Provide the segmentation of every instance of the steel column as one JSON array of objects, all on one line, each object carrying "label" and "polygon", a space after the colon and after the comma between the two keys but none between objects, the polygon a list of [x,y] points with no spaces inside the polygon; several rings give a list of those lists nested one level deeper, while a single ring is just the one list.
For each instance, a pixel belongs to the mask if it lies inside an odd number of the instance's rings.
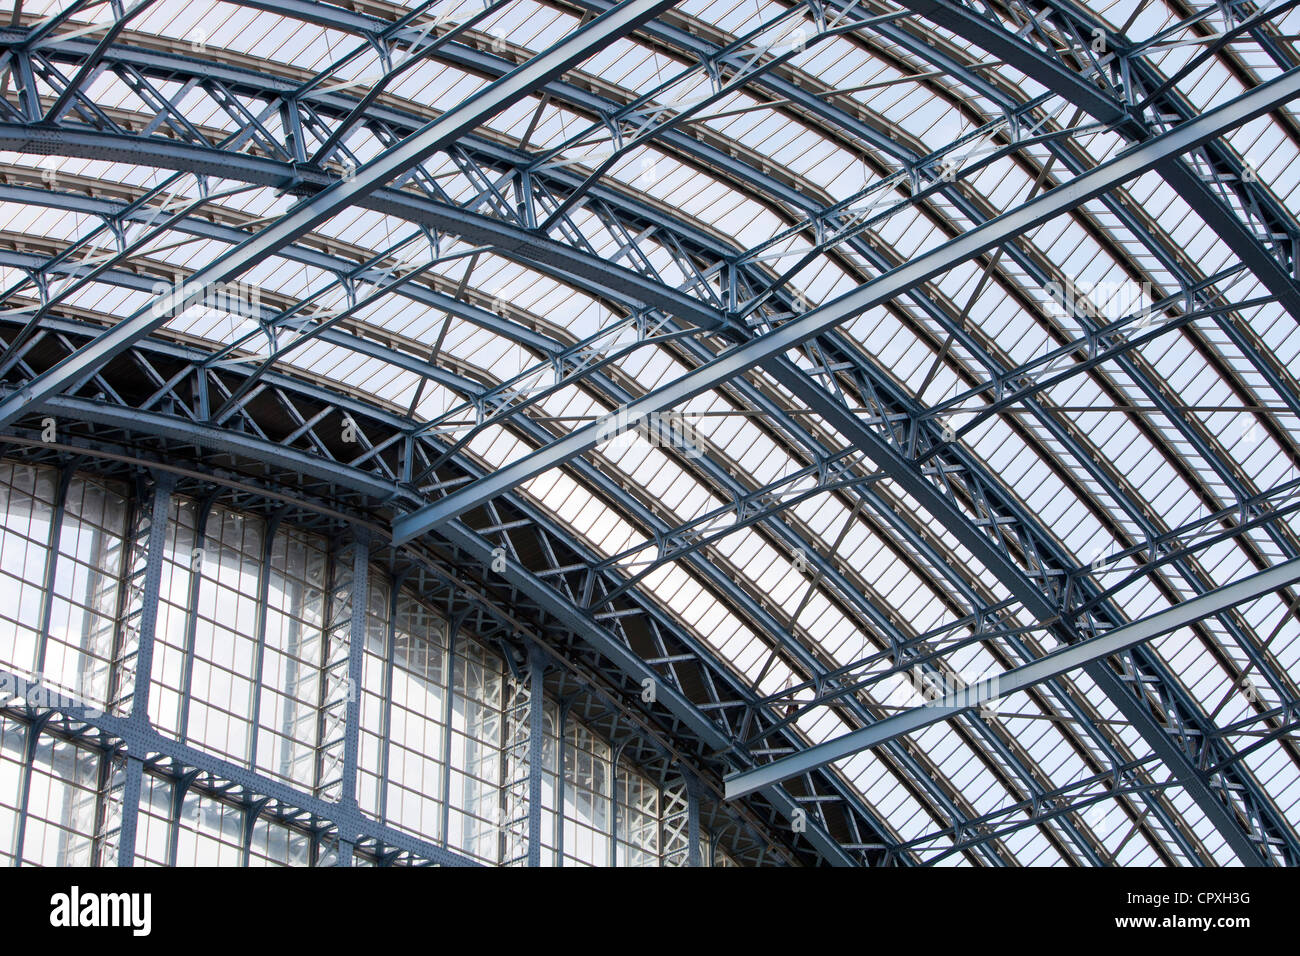
[{"label": "steel column", "polygon": [[[152,660],[167,529],[170,517],[171,494],[175,484],[175,476],[163,471],[155,475],[146,552],[146,567],[134,658],[134,683],[128,722],[140,735],[151,732],[148,709],[152,676]],[[128,744],[126,751],[126,774],[121,811],[122,817],[118,847],[118,866],[130,867],[134,865],[138,816],[146,753],[136,752]]]},{"label": "steel column", "polygon": [[527,865],[531,867],[541,866],[542,840],[542,816],[545,730],[544,723],[544,699],[545,659],[539,649],[530,643],[528,650],[529,686],[529,703],[528,724],[529,730],[528,753],[529,772],[528,791],[528,848]]},{"label": "steel column", "polygon": [[684,777],[686,786],[688,821],[687,834],[688,845],[687,856],[687,867],[701,867],[700,840],[700,805],[699,782],[692,774],[686,773]]}]

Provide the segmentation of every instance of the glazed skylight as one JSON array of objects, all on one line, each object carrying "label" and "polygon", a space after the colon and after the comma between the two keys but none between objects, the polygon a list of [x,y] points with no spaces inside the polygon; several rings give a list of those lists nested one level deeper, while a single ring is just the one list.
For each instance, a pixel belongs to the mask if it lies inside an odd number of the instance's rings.
[{"label": "glazed skylight", "polygon": [[[609,155],[611,136],[591,115],[591,103],[609,98],[619,107],[662,87],[666,110],[699,109],[689,121],[619,156],[550,237],[589,258],[637,270],[721,313],[722,274],[691,274],[664,222],[733,257],[746,253],[787,295],[816,306],[1117,154],[1126,141],[1012,67],[889,2],[864,7],[913,33],[867,28],[816,40],[815,22],[779,3],[689,1],[649,29],[609,44],[548,91],[513,104],[475,132],[476,149],[580,182]],[[1013,249],[957,266],[909,295],[843,322],[838,343],[886,372],[919,407],[941,407],[965,448],[1105,587],[1134,567],[1110,556],[1297,478],[1297,322],[1159,174],[1149,173],[1019,237]],[[890,630],[903,639],[945,628],[976,610],[1011,600],[1007,590],[893,481],[810,494],[775,516],[806,546],[801,558],[764,522],[722,533],[734,495],[798,473],[813,451],[848,454],[850,442],[755,368],[747,377],[788,419],[730,389],[705,393],[682,406],[705,450],[697,459],[638,440],[609,443],[587,457],[614,485],[634,489],[659,527],[653,529],[565,469],[551,469],[519,489],[600,558],[634,576],[657,557],[653,533],[719,513],[704,549],[654,568],[637,584],[765,696],[801,686],[811,676],[776,647],[789,638],[833,668],[880,654]],[[473,395],[350,347],[346,338],[314,339],[277,358],[278,371],[315,377],[462,440],[477,466],[491,471],[687,372],[723,346],[706,333],[638,339],[635,289],[607,289],[443,228],[433,238],[399,215],[357,205],[330,218],[289,248],[245,273],[269,314],[309,298],[317,310],[342,309],[373,286],[344,287],[336,273],[384,250],[422,274],[348,316],[348,330],[487,389],[507,383],[527,403],[511,415],[479,415]],[[1076,673],[998,702],[996,716],[969,715],[840,763],[839,770],[919,860],[999,860],[986,845],[954,853],[950,827],[1096,776],[1094,762],[1138,761],[1152,788],[1127,800],[1140,822],[1107,800],[999,838],[1017,863],[1076,863],[1089,840],[1122,863],[1191,862],[1150,807],[1167,806],[1216,862],[1233,863],[1233,851],[1088,675]],[[131,21],[121,38],[131,49],[174,58],[175,75],[157,84],[188,123],[250,157],[267,150],[187,69],[204,60],[251,73],[240,105],[276,140],[285,136],[272,98],[319,76],[306,98],[355,100],[382,73],[382,62],[357,33],[275,13],[275,4],[159,3]],[[233,173],[203,183],[168,166],[11,152],[0,157],[11,182],[70,184],[127,202],[160,185],[223,233],[175,224],[131,250],[124,267],[84,283],[61,304],[111,323],[151,301],[145,283],[188,275],[291,206],[298,197]],[[477,22],[459,54],[436,50],[392,81],[345,136],[335,166],[364,164],[392,143],[391,129],[415,129],[490,84],[467,65],[479,55],[512,65],[565,38],[579,23],[576,7],[514,0]],[[1210,641],[1184,628],[1148,645],[1221,728],[1259,713],[1234,672],[1249,671],[1261,709],[1291,700],[1300,629],[1274,596],[1203,623]],[[1297,553],[1296,521],[1288,518],[1209,547],[1126,586],[1113,598],[1125,618],[1138,619]],[[1175,324],[1145,343],[1081,372],[1089,335],[1213,275],[1236,338],[1213,315]],[[1268,115],[1236,128],[1225,140],[1286,210],[1300,203],[1296,128]],[[510,223],[517,182],[444,149],[423,164],[422,175],[467,216]],[[1277,63],[1245,37],[1178,78],[1177,92],[1201,112],[1281,73]],[[1206,45],[1166,4],[1122,2],[1091,11],[1136,40],[1149,37],[1148,64],[1170,77]],[[718,96],[681,40],[724,44],[765,24],[768,55],[808,42],[779,68]],[[57,250],[93,236],[98,218],[35,203],[0,202],[0,239],[13,250]],[[1022,637],[964,644],[942,657],[945,671],[973,679],[1054,649],[1053,638],[1012,600]],[[192,307],[159,334],[239,348],[222,359],[251,366],[271,353],[256,318]],[[1300,762],[1276,740],[1243,758],[1291,825],[1300,827]],[[100,109],[139,128],[153,113],[115,73],[104,70],[90,88]],[[860,713],[877,719],[921,701],[907,674],[892,674],[859,692]],[[838,203],[871,219],[866,231],[820,252],[808,217]],[[1051,384],[995,413],[985,412],[991,379],[1022,366]],[[934,155],[954,160],[958,185],[911,202],[909,176]],[[562,349],[589,340],[601,368],[561,380],[539,337]],[[442,312],[419,289],[457,297],[514,325],[519,335]],[[442,31],[484,9],[478,2],[429,4],[413,25]],[[853,729],[835,710],[806,711],[796,725],[811,744]],[[1007,114],[1029,103],[1046,140],[1007,149]],[[814,91],[823,107],[813,114],[778,97],[773,78]],[[762,614],[729,604],[712,573],[763,597]],[[979,86],[937,68],[920,37],[965,62]],[[741,176],[685,152],[684,142],[729,148]],[[49,42],[108,19],[107,3],[76,12]],[[1092,314],[1057,307],[1045,283],[1071,284]],[[1290,55],[1300,13],[1292,9],[1270,27]],[[760,332],[783,321],[778,299],[744,320]],[[59,12],[66,2],[24,3],[23,23]],[[391,22],[404,8],[367,2],[360,13]],[[22,287],[24,271],[13,262],[0,269],[4,289]],[[1270,662],[1283,687],[1266,679],[1252,659]],[[936,315],[963,319],[954,341]],[[637,226],[610,221],[621,203]],[[809,355],[791,353],[799,367],[818,373]],[[539,198],[543,217],[561,197]],[[811,553],[825,566],[801,571]]]}]

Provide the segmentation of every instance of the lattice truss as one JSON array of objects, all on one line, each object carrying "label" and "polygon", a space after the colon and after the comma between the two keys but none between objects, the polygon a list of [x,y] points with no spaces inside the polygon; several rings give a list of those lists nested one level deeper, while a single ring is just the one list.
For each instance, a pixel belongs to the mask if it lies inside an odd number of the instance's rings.
[{"label": "lattice truss", "polygon": [[[1299,4],[936,0],[426,2],[24,0],[0,22],[0,418],[10,449],[38,449],[49,418],[68,452],[215,467],[351,514],[472,576],[498,604],[598,670],[648,725],[673,738],[704,782],[731,781],[731,808],[794,860],[843,864],[1300,864],[1299,578],[1300,329]],[[885,722],[1069,648],[1084,662],[899,731]],[[1185,605],[1199,613],[1111,652],[1086,645]],[[816,747],[879,726],[869,745],[827,761]],[[525,826],[527,779],[511,777],[510,826]]]}]

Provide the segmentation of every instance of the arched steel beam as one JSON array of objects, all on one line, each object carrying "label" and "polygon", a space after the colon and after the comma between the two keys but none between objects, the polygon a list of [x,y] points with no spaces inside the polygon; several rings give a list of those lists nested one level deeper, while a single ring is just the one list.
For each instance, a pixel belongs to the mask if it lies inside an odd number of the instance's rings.
[{"label": "arched steel beam", "polygon": [[[473,243],[491,246],[501,254],[557,279],[581,278],[593,293],[621,303],[637,296],[658,304],[662,310],[685,322],[705,328],[715,327],[719,321],[718,313],[699,300],[650,279],[635,271],[591,256],[564,243],[518,230],[510,224],[480,216],[468,217],[463,210],[400,189],[378,188],[357,200],[356,205],[460,236]],[[290,165],[273,159],[165,141],[145,144],[114,134],[0,124],[0,148],[29,153],[69,155],[183,170],[216,177],[228,177],[272,187],[283,187],[293,174]],[[337,175],[298,169],[299,181],[321,190],[340,181]]]},{"label": "arched steel beam", "polygon": [[[1223,227],[1220,231],[1250,268],[1270,274],[1274,280],[1269,286],[1288,308],[1296,304],[1294,293],[1298,287],[1293,279],[1287,284],[1281,284],[1276,266],[1270,273],[1265,260],[1277,262],[1260,244],[1258,238],[1243,225],[1237,214],[1210,192],[1204,181],[1184,168],[1185,175],[1179,178],[1180,185],[1198,197],[1197,208],[1205,204],[1214,210],[1215,221],[1210,225]],[[902,155],[898,146],[875,130],[778,76],[764,75],[755,81],[804,108],[852,131],[884,152]],[[1072,92],[1086,91],[1089,101],[1079,103],[1108,123],[1130,123],[1132,116],[1105,99],[1105,94],[1085,82],[1075,71],[1064,70]],[[683,48],[698,53],[707,52],[708,47],[698,39],[653,20],[641,29],[648,35],[661,36]],[[450,57],[461,56],[467,68],[491,72],[491,57],[475,57],[474,51],[446,50],[439,54]],[[895,24],[882,22],[872,28],[894,40],[916,50],[916,44],[907,42],[909,35]],[[1273,221],[1290,222],[1291,218],[1270,197],[1262,194],[1256,197],[1256,205],[1271,209]],[[1152,70],[1139,57],[1126,55],[1125,60],[1154,87],[1156,81]],[[1027,43],[1009,35],[1004,40],[1020,44],[1022,54],[1032,56],[1039,55]],[[1247,194],[1260,193],[1258,186],[1244,178],[1239,187]],[[587,9],[600,10],[609,7],[606,3],[592,2],[579,4]],[[1225,154],[1217,159],[1228,168],[1234,168],[1235,160]],[[307,9],[300,9],[295,14],[323,23]],[[1107,40],[1114,47],[1124,41],[1108,35]],[[1189,119],[1191,115],[1185,108],[1173,114]],[[988,88],[987,83],[979,82],[977,88]],[[1050,82],[1044,83],[1051,89],[1059,89]],[[969,76],[969,71],[960,71],[962,75]],[[919,54],[925,55],[923,45]],[[1076,11],[1071,16],[1081,17]]]},{"label": "arched steel beam", "polygon": [[[313,22],[331,22],[332,12],[323,15],[316,11],[312,11],[309,4],[305,8],[296,12],[301,15],[313,18]],[[472,62],[468,63],[466,68],[474,69],[482,71],[488,71],[487,75],[494,75],[487,64],[493,59],[489,57],[482,60],[473,60],[473,54],[478,51],[470,51],[469,55],[471,58]],[[347,26],[356,27],[361,23],[366,22],[366,18],[354,16],[355,24],[350,20],[347,21]],[[653,32],[661,29],[659,24],[653,22],[646,29]],[[881,26],[882,32],[888,29],[892,31],[890,35],[893,36],[898,32],[893,28],[886,24]],[[370,25],[372,31],[379,24],[383,23],[383,21],[373,21]],[[804,95],[799,92],[797,87],[794,87],[793,91],[787,91],[796,96]],[[837,114],[840,121],[844,119],[843,113]],[[685,140],[690,143],[690,138],[686,136]],[[501,68],[498,66],[496,70],[498,74]],[[816,98],[812,98],[811,101],[816,103]],[[853,128],[857,131],[857,125]],[[772,185],[769,182],[768,189]]]},{"label": "arched steel beam", "polygon": [[[1276,388],[1279,388],[1284,396],[1290,394],[1284,384],[1280,385],[1271,378],[1269,383]],[[487,69],[484,64],[477,61],[475,61],[467,68],[482,69]],[[1173,416],[1172,419],[1178,426],[1185,429],[1186,427],[1183,423],[1181,416]],[[1086,455],[1078,455],[1080,462],[1084,464],[1087,468],[1089,460]],[[1217,457],[1213,455],[1203,456],[1212,464],[1217,461]],[[163,65],[158,54],[154,54],[152,59],[160,61],[157,63],[161,68]],[[1243,347],[1247,355],[1251,355],[1255,353],[1247,346]],[[240,84],[246,86],[250,81],[248,77],[244,77]],[[966,347],[978,350],[976,346],[969,342],[966,342]],[[1269,370],[1266,364],[1260,366],[1267,376]],[[1197,437],[1193,432],[1189,437],[1195,444]],[[1012,246],[1012,255],[1017,256],[1018,252],[1014,246]],[[659,29],[656,25],[652,25],[646,29],[655,30]],[[1228,476],[1224,479],[1231,484],[1233,480],[1231,476]],[[1135,234],[1140,236],[1141,232],[1140,228],[1135,228]],[[1137,378],[1140,382],[1145,380],[1141,375]],[[959,194],[956,198],[959,203],[962,200]],[[1032,263],[1026,266],[1028,268],[1032,271]],[[922,307],[926,308],[926,303],[922,300]],[[1227,328],[1235,330],[1230,324]],[[690,141],[689,136],[685,139],[689,143]],[[1203,452],[1204,450],[1198,447],[1198,450]],[[881,30],[886,28],[882,25]],[[627,203],[625,199],[623,203]],[[571,95],[566,92],[566,95]]]},{"label": "arched steel beam", "polygon": [[[593,423],[499,470],[488,481],[456,491],[418,514],[400,520],[395,537],[402,541],[592,447],[605,430],[681,402],[736,375],[761,361],[781,378],[780,356],[784,351],[928,278],[1155,166],[1163,160],[1274,108],[1300,93],[1300,72],[1294,71],[1133,149],[1084,175],[1012,211],[838,299],[726,353],[713,362],[629,405],[621,419]],[[1171,766],[1244,861],[1263,862],[1259,850],[1185,757],[1169,740],[1167,735],[1123,688],[1115,685],[1116,703],[1132,701],[1128,717],[1140,721],[1152,746],[1162,748]],[[966,528],[990,568],[1004,568],[998,576],[1044,620],[1056,612],[1036,588],[944,499],[932,489],[929,496],[952,515],[952,528]],[[800,382],[801,398],[817,401],[828,411],[843,409],[821,389],[809,389]],[[909,465],[900,474],[913,486],[918,476]],[[1295,836],[1283,822],[1281,829],[1294,845]]]},{"label": "arched steel beam", "polygon": [[[1173,420],[1181,426],[1181,417],[1175,416]],[[476,61],[470,66],[477,66],[479,69],[484,67]],[[1087,464],[1086,456],[1081,456],[1080,460]],[[1213,455],[1206,459],[1212,462],[1216,460]],[[1247,348],[1247,354],[1251,354],[1250,350]],[[651,29],[656,29],[652,25]],[[1286,394],[1285,389],[1282,394]],[[1140,229],[1138,233],[1140,236]]]},{"label": "arched steel beam", "polygon": [[0,400],[0,427],[12,422],[27,403],[53,395],[92,373],[102,362],[164,323],[170,315],[199,300],[209,287],[237,275],[338,212],[415,167],[438,150],[603,47],[672,4],[673,0],[624,0],[616,8],[574,31],[570,36],[540,54],[371,161],[351,176],[304,200],[279,219],[195,274],[184,288],[159,297],[70,358],[25,387],[22,393]]},{"label": "arched steel beam", "polygon": [[[1104,70],[1124,77],[1120,86],[1128,95],[1127,101],[1093,83],[1088,78],[1003,27],[995,18],[979,14],[967,0],[901,0],[905,5],[927,19],[998,56],[1028,76],[1063,95],[1135,142],[1145,142],[1156,134],[1141,117],[1133,99],[1144,89],[1157,89],[1160,83],[1142,59],[1125,57],[1129,42],[1074,9],[1064,12],[1060,3],[1046,9],[1046,17],[1063,16],[1076,25],[1077,35],[1091,39],[1100,34],[1111,57]],[[1293,317],[1300,321],[1300,287],[1293,270],[1300,264],[1293,257],[1290,270],[1262,246],[1257,236],[1242,221],[1177,154],[1161,161],[1155,168],[1279,300]],[[1210,146],[1218,162],[1234,172],[1243,195],[1254,195],[1256,207],[1269,210],[1270,221],[1288,226],[1293,238],[1299,232],[1292,217],[1242,175],[1243,171],[1225,150]],[[1147,110],[1169,109],[1171,116],[1186,121],[1190,111],[1168,90],[1153,103],[1144,104]],[[1292,248],[1288,253],[1295,258],[1300,250]]]}]

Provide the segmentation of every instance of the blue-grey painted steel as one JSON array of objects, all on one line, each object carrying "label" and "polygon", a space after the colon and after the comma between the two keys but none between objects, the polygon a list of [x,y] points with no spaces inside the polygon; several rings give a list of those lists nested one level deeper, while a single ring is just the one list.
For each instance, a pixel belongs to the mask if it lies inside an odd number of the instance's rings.
[{"label": "blue-grey painted steel", "polygon": [[[128,719],[80,706],[69,706],[60,709],[73,724],[92,728],[104,739],[111,750],[150,754],[188,768],[201,768],[236,786],[305,812],[336,827],[341,835],[354,841],[365,838],[443,866],[478,866],[476,862],[410,835],[377,823],[357,811],[297,790],[281,782],[178,742],[149,727],[139,727]],[[0,683],[7,682],[7,686],[27,687],[28,683],[24,678],[6,671],[0,671]]]},{"label": "blue-grey painted steel", "polygon": [[[39,618],[40,633],[46,634],[50,632],[55,595],[56,574],[67,502],[67,493],[74,474],[74,462],[63,469],[56,491],[53,513],[51,517],[46,547],[47,559],[44,571]],[[34,672],[39,674],[44,671],[47,648],[45,642],[41,642],[36,657]]]},{"label": "blue-grey painted steel", "polygon": [[528,680],[529,684],[528,717],[528,811],[527,856],[528,866],[537,867],[541,865],[542,844],[542,813],[545,739],[544,712],[545,658],[535,646],[530,644],[528,651]]},{"label": "blue-grey painted steel", "polygon": [[1226,609],[1275,591],[1300,579],[1300,559],[1294,559],[1105,634],[1048,654],[1039,660],[963,688],[925,705],[885,718],[873,726],[809,747],[798,754],[782,757],[756,769],[727,777],[726,790],[729,799],[740,797],[823,764],[852,755],[903,735],[907,735],[982,704],[1026,689],[1049,678],[1085,666]]},{"label": "blue-grey painted steel", "polygon": [[700,839],[700,826],[699,785],[693,774],[687,773],[685,779],[688,818],[687,831],[687,867],[701,867]]},{"label": "blue-grey painted steel", "polygon": [[[379,768],[380,780],[389,780],[392,744],[392,697],[394,681],[397,630],[396,626],[401,588],[405,581],[405,575],[399,575],[394,579],[388,601],[388,618],[383,641],[384,654],[383,667],[381,734]],[[378,798],[378,819],[382,822],[388,822],[388,786],[380,786]],[[442,775],[444,779],[448,776],[449,759],[444,756]],[[437,835],[445,844],[445,824],[440,823]],[[439,798],[445,801],[447,797],[440,791]],[[444,721],[443,728],[450,727],[449,721]],[[446,696],[449,701],[453,695],[449,692]],[[444,732],[444,737],[450,738],[450,734]]]},{"label": "blue-grey painted steel", "polygon": [[[1065,643],[1078,641],[1078,633],[1070,623],[1061,619],[1060,610],[1016,565],[1013,560],[964,515],[952,499],[942,493],[896,450],[852,417],[825,392],[810,385],[780,358],[770,366],[774,377],[793,390],[872,457],[936,518],[1041,621],[1055,621]],[[1237,823],[1188,755],[1175,743],[1167,729],[1153,717],[1147,704],[1128,691],[1121,679],[1104,662],[1085,665],[1089,677],[1102,689],[1170,768],[1209,819],[1221,831],[1239,857],[1251,865],[1261,862],[1260,850]]]},{"label": "blue-grey painted steel", "polygon": [[144,764],[141,758],[129,755],[125,757],[124,780],[121,801],[121,822],[118,835],[118,867],[133,867],[136,850],[136,835],[144,771]]},{"label": "blue-grey painted steel", "polygon": [[571,701],[561,701],[557,709],[556,788],[555,800],[557,819],[555,833],[555,866],[563,868],[565,864],[565,833],[564,818],[566,802],[566,755],[568,724]]},{"label": "blue-grey painted steel", "polygon": [[[1267,675],[1269,671],[1271,670],[1267,669],[1265,671]],[[942,565],[941,563],[939,567],[943,567],[943,563]]]},{"label": "blue-grey painted steel", "polygon": [[153,678],[152,665],[157,618],[172,490],[175,486],[175,476],[161,471],[155,477],[155,486],[151,507],[145,558],[146,563],[141,610],[137,625],[136,647],[134,658],[134,683],[129,718],[140,726],[148,722],[150,692]]},{"label": "blue-grey painted steel", "polygon": [[[261,688],[265,672],[267,626],[275,539],[284,510],[283,508],[268,520],[264,531],[258,572],[253,677],[253,686]],[[263,693],[254,693],[249,722],[249,742],[247,752],[250,766],[256,766],[261,730]],[[200,539],[203,534],[201,523],[205,520],[206,515],[200,520],[195,537],[195,554],[202,555]],[[188,628],[196,628],[198,615],[192,611],[187,618]],[[192,666],[192,644],[187,643],[186,664]],[[192,575],[191,592],[196,592],[198,575]],[[189,685],[183,700],[189,700]]]},{"label": "blue-grey painted steel", "polygon": [[458,616],[447,624],[445,633],[447,646],[447,692],[441,717],[444,729],[443,735],[442,762],[443,768],[441,794],[442,805],[440,824],[440,837],[444,847],[450,846],[450,837],[449,833],[451,796],[451,775],[450,771],[452,755],[452,735],[449,730],[452,726],[454,711],[457,670],[457,641],[463,617]]},{"label": "blue-grey painted steel", "polygon": [[[656,699],[694,732],[707,745],[722,751],[730,750],[733,745],[706,714],[698,710],[683,693],[663,682],[661,675],[647,665],[630,650],[581,613],[576,607],[514,560],[507,558],[505,568],[501,573],[523,594],[542,605],[554,616],[583,637],[589,644],[611,660],[638,685],[647,679],[657,686]],[[465,553],[486,566],[492,562],[491,546],[456,522],[443,529],[444,535]],[[828,860],[837,865],[853,865],[853,859],[819,827],[810,824],[808,838]],[[776,791],[767,795],[786,817],[791,816],[797,805],[785,791]]]},{"label": "blue-grey painted steel", "polygon": [[[148,533],[145,539],[145,569],[140,612],[135,624],[134,681],[127,721],[144,736],[152,732],[148,717],[150,690],[153,678],[152,663],[168,521],[175,476],[164,472],[156,475],[150,508]],[[146,753],[137,752],[128,743],[127,747],[118,849],[118,866],[133,867],[135,858],[137,825]],[[55,553],[51,553],[50,561],[55,561]]]},{"label": "blue-grey painted steel", "polygon": [[[182,644],[183,658],[181,684],[182,700],[186,702],[181,709],[178,725],[178,739],[188,739],[190,711],[189,702],[192,698],[195,651],[199,615],[197,611],[202,580],[202,573],[191,573],[186,596],[186,626]],[[207,543],[207,525],[217,493],[213,488],[198,504],[195,511],[195,530],[194,545],[200,555],[205,554]]]},{"label": "blue-grey painted steel", "polygon": [[657,26],[659,25],[654,25]]},{"label": "blue-grey painted steel", "polygon": [[[350,809],[357,809],[357,784],[362,674],[367,625],[370,556],[369,533],[363,529],[357,532],[351,548],[352,565],[349,597],[348,642],[345,679],[346,701],[343,733],[342,776],[339,803]],[[340,835],[339,866],[351,866],[353,862],[353,843]]]},{"label": "blue-grey painted steel", "polygon": [[360,530],[353,545],[347,673],[347,717],[344,752],[343,802],[353,805],[357,803],[356,784],[360,714],[360,703],[369,592],[369,571],[370,553],[368,532]]},{"label": "blue-grey painted steel", "polygon": [[169,318],[200,299],[209,287],[237,276],[335,214],[408,171],[462,135],[664,9],[672,6],[672,0],[625,0],[614,9],[575,30],[571,36],[544,51],[363,166],[354,176],[342,179],[302,202],[275,222],[192,275],[182,287],[157,298],[15,394],[0,399],[0,427],[23,414],[31,404],[81,382],[112,357],[165,323]]},{"label": "blue-grey painted steel", "polygon": [[818,307],[768,333],[729,350],[705,366],[685,374],[601,420],[585,426],[495,471],[492,475],[394,521],[394,542],[403,543],[635,426],[653,412],[671,408],[881,304],[931,278],[1017,236],[1149,170],[1167,158],[1220,135],[1300,95],[1300,72],[1298,68],[1121,154],[1090,171],[910,261],[827,304]]},{"label": "blue-grey painted steel", "polygon": [[[80,420],[148,429],[156,434],[187,441],[197,441],[205,447],[236,450],[243,454],[250,454],[262,460],[273,460],[300,473],[318,475],[339,480],[337,466],[328,469],[317,459],[315,470],[308,467],[313,458],[279,445],[268,446],[256,438],[245,435],[234,446],[227,441],[228,436],[243,434],[229,429],[217,429],[191,422],[182,422],[150,412],[133,412],[124,414],[110,406],[63,397],[49,400],[46,405],[63,416]],[[358,487],[368,487],[381,501],[399,493],[401,489],[382,483],[367,486],[364,480]],[[301,390],[304,386],[280,379],[276,387]],[[608,484],[608,480],[594,471],[590,477],[594,481]],[[359,415],[365,410],[360,405],[349,408]],[[774,620],[767,624],[776,634],[778,626]],[[721,749],[722,744],[715,742],[712,749]],[[743,596],[738,594],[737,600],[744,600]]]}]

